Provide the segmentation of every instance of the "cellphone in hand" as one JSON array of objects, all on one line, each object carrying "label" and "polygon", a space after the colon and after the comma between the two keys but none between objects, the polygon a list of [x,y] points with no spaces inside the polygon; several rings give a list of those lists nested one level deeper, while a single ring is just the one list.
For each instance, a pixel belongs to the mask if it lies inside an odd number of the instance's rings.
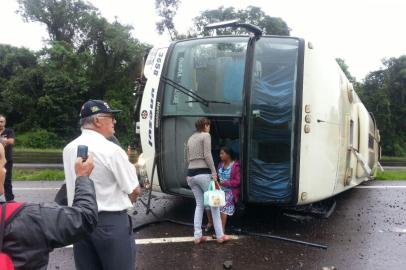
[{"label": "cellphone in hand", "polygon": [[78,145],[77,152],[77,157],[81,157],[83,160],[83,162],[87,160],[88,156],[88,147],[85,145]]}]

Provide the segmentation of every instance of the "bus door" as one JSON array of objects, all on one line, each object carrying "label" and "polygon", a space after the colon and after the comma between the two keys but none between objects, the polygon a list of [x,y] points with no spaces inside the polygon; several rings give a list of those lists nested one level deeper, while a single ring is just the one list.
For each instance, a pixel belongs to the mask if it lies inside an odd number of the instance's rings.
[{"label": "bus door", "polygon": [[293,197],[294,184],[292,180],[293,160],[294,124],[296,83],[299,40],[290,38],[262,37],[256,42],[254,51],[250,93],[247,99],[247,136],[248,140],[247,151],[244,155],[245,159],[247,181],[245,181],[245,200],[249,202],[264,203],[288,203],[292,201]]},{"label": "bus door", "polygon": [[159,149],[158,172],[161,187],[164,192],[179,195],[193,196],[187,184],[186,178],[187,164],[185,151],[188,138],[195,132],[195,121],[202,117],[208,117],[212,122],[212,136],[213,156],[218,159],[218,150],[220,146],[226,145],[231,147],[237,145],[236,149],[239,150],[238,144],[239,140],[240,122],[243,112],[243,87],[246,51],[248,37],[217,37],[180,41],[174,44],[168,54],[167,66],[163,72],[160,88],[158,92],[158,101],[162,107],[162,114],[160,120],[160,129],[157,149]]}]

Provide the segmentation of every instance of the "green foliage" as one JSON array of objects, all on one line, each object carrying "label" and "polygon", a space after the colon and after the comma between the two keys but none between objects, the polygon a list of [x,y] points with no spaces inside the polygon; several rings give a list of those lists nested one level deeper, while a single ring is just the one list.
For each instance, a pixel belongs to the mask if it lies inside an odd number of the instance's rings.
[{"label": "green foliage", "polygon": [[27,21],[39,22],[45,24],[51,41],[62,41],[72,45],[80,43],[83,39],[89,26],[89,17],[96,13],[97,10],[91,5],[81,0],[60,0],[56,1],[44,0],[17,0],[19,4],[19,12],[23,17]]},{"label": "green foliage", "polygon": [[[204,30],[204,26],[210,23],[232,20],[233,19],[239,19],[241,22],[253,24],[264,30],[264,34],[271,35],[282,35],[286,36],[290,35],[290,30],[285,21],[280,18],[268,16],[260,7],[250,6],[245,9],[236,10],[234,7],[228,7],[226,8],[222,6],[217,9],[203,11],[200,16],[194,18],[195,30],[194,28],[195,35],[209,35],[209,31]],[[248,34],[244,29],[227,29],[218,29],[214,30],[217,35],[232,34]]]},{"label": "green foliage", "polygon": [[13,180],[21,181],[21,180],[25,181],[26,180],[30,181],[47,180],[63,180],[65,179],[64,172],[62,169],[19,169],[15,168],[14,170],[13,168]]},{"label": "green foliage", "polygon": [[[29,92],[31,96],[36,94],[37,90],[37,84],[41,84],[38,80],[37,61],[36,54],[25,48],[18,48],[7,45],[0,44],[0,105],[1,111],[0,113],[7,114],[8,122],[10,123],[21,121],[22,116],[19,109],[23,106],[31,106],[32,102],[24,99],[19,95],[22,93]],[[10,103],[10,98],[15,100]],[[10,92],[13,97],[10,97]]]},{"label": "green foliage", "polygon": [[375,178],[377,180],[406,180],[406,170],[398,170],[400,171],[392,170],[387,170],[383,172],[378,172]]},{"label": "green foliage", "polygon": [[[139,76],[142,59],[146,46],[131,36],[132,27],[116,22],[110,23],[98,13],[98,10],[86,2],[78,0],[18,0],[19,6],[19,13],[28,21],[38,22],[47,26],[50,39],[46,47],[35,53],[28,50],[0,44],[0,100],[1,112],[7,115],[8,125],[14,128],[17,134],[21,134],[35,130],[46,130],[56,135],[64,141],[70,140],[79,134],[78,116],[81,105],[88,99],[102,99],[123,110],[118,119],[116,130],[119,137],[128,142],[133,135],[134,125],[131,111],[134,106],[133,92],[135,87],[135,80]],[[59,147],[59,142],[52,141],[56,144],[48,146]]]},{"label": "green foliage", "polygon": [[354,77],[350,74],[348,65],[346,64],[344,59],[340,58],[336,58],[336,60],[342,70],[346,76],[348,80],[352,83],[355,83],[356,81],[355,77]]},{"label": "green foliage", "polygon": [[383,61],[385,68],[380,70],[369,73],[362,84],[357,87],[357,91],[368,110],[372,112],[376,119],[378,127],[381,133],[381,141],[384,154],[394,156],[406,156],[406,123],[405,119],[406,113],[406,55],[396,58],[391,58]]},{"label": "green foliage", "polygon": [[173,20],[178,8],[180,1],[178,0],[155,0],[155,6],[158,14],[161,18],[161,20],[160,21],[156,23],[156,28],[159,34],[163,34],[165,30],[167,30],[172,40],[178,39],[178,32],[175,28]]},{"label": "green foliage", "polygon": [[16,143],[19,147],[34,148],[41,148],[62,147],[65,143],[57,134],[41,129],[40,129],[32,131],[21,134],[17,134],[16,137]]}]

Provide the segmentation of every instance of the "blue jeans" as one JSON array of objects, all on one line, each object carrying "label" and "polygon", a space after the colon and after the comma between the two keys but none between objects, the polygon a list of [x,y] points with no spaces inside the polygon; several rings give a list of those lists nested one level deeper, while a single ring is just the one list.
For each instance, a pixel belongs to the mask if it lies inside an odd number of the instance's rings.
[{"label": "blue jeans", "polygon": [[[196,203],[196,207],[194,217],[194,237],[199,239],[202,235],[202,222],[204,210],[205,210],[204,205],[204,192],[207,191],[209,184],[211,180],[209,174],[202,174],[191,177],[187,177],[187,182],[193,193],[195,198]],[[220,207],[210,207],[212,215],[213,220],[213,224],[215,231],[217,239],[218,239],[224,235],[222,227],[222,224],[220,216]]]}]

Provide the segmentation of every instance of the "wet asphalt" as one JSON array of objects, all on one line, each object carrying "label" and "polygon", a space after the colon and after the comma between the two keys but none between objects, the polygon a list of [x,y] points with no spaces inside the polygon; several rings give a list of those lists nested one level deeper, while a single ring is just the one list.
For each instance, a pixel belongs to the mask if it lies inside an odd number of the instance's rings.
[{"label": "wet asphalt", "polygon": [[[327,250],[269,238],[249,236],[220,245],[214,242],[203,243],[195,246],[192,242],[137,245],[137,269],[224,269],[223,263],[230,260],[234,269],[324,269],[369,269],[406,269],[406,181],[372,181],[358,188],[342,193],[335,198],[337,203],[334,213],[327,219],[304,215],[286,215],[284,210],[266,207],[249,207],[245,214],[230,220],[229,231],[238,228],[257,233],[268,233],[279,236],[326,245]],[[194,207],[194,200],[181,198],[159,193],[153,193],[152,209],[157,216],[192,223]],[[16,200],[32,202],[52,201],[61,182],[35,181],[35,182],[14,182]],[[165,222],[145,226],[136,233],[136,239],[193,236],[193,231],[191,227]],[[49,269],[69,270],[74,269],[72,247],[54,250],[50,256]],[[139,201],[131,212],[135,227],[156,220],[152,214],[146,215],[144,206]],[[140,198],[146,201],[146,194]]]}]

